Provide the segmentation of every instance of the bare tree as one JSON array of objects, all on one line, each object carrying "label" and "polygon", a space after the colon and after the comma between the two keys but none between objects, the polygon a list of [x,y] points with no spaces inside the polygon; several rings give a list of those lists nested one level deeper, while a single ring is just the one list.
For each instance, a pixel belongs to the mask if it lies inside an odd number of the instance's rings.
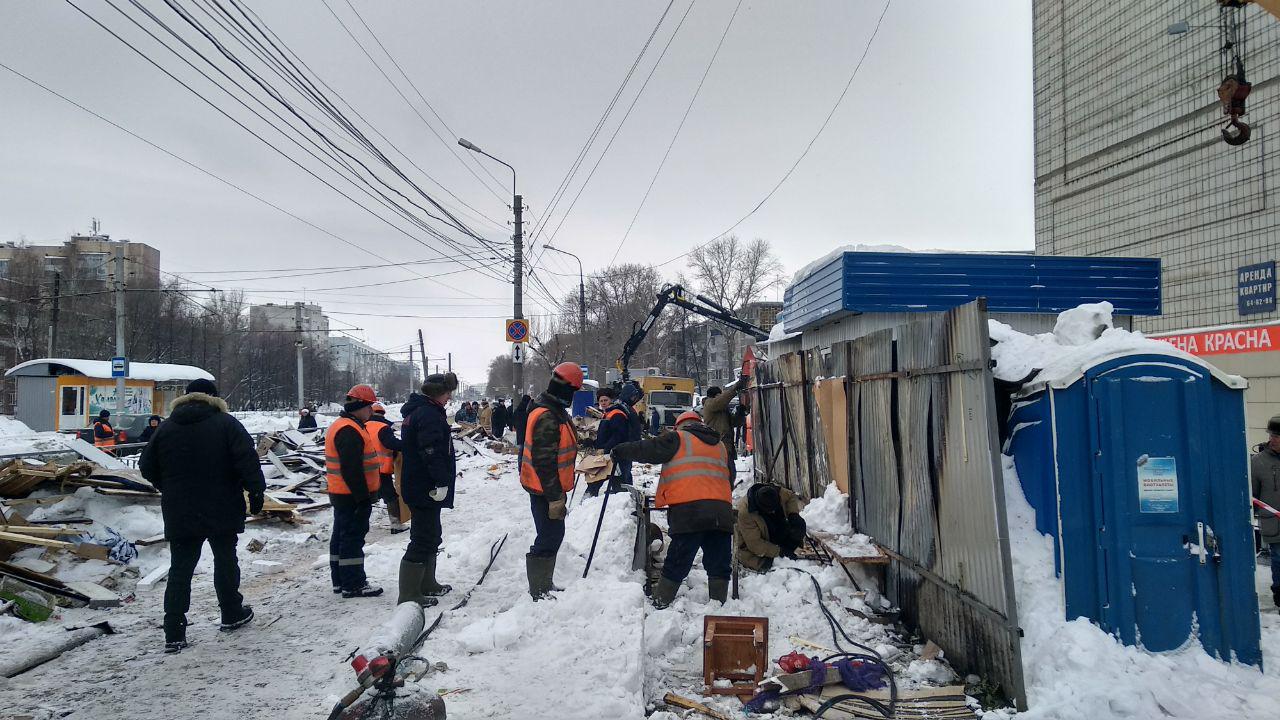
[{"label": "bare tree", "polygon": [[783,267],[772,251],[769,242],[759,237],[746,243],[734,235],[727,235],[697,248],[690,254],[690,269],[701,293],[730,310],[738,310],[750,303],[761,299],[766,292],[781,282]]}]

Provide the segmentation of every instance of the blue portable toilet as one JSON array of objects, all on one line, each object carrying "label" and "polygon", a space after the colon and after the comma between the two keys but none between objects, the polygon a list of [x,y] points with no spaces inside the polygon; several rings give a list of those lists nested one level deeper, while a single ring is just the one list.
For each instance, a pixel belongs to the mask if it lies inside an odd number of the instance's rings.
[{"label": "blue portable toilet", "polygon": [[1227,375],[1194,358],[1143,352],[1100,358],[1070,377],[1030,385],[1016,395],[1008,421],[1010,435],[1005,449],[1014,459],[1025,496],[1034,509],[1037,529],[1054,537],[1056,569],[1063,582],[1067,619],[1086,617],[1127,644],[1155,651],[1177,650],[1194,635],[1210,655],[1261,667],[1259,612],[1254,578],[1255,560],[1250,508],[1243,379]]}]

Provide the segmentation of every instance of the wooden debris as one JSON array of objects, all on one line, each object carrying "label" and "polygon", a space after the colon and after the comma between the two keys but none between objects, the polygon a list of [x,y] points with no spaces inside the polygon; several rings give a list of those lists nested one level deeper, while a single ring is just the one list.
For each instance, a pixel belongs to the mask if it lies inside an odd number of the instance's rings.
[{"label": "wooden debris", "polygon": [[114,592],[95,583],[86,581],[74,581],[66,583],[67,587],[88,597],[88,607],[92,609],[119,607],[122,603],[121,598]]},{"label": "wooden debris", "polygon": [[77,536],[85,532],[84,529],[64,527],[55,527],[28,525],[0,525],[0,532],[18,533],[33,536],[55,538],[59,536]]},{"label": "wooden debris", "polygon": [[[955,720],[969,720],[978,717],[973,709],[969,707],[963,686],[909,689],[899,688],[895,717],[904,720],[924,719]],[[836,704],[822,716],[831,720],[883,720],[884,715],[871,704],[851,699]],[[850,692],[841,686],[827,686],[821,695],[800,695],[796,697],[803,708],[813,712],[830,698]],[[857,693],[888,707],[889,693],[885,688]]]},{"label": "wooden debris", "polygon": [[12,532],[0,531],[0,540],[45,547],[62,550],[74,550],[76,545],[72,543],[46,538]]},{"label": "wooden debris", "polygon": [[734,720],[729,715],[712,709],[706,705],[690,699],[668,692],[663,699],[666,704],[695,711],[699,713],[715,720]]},{"label": "wooden debris", "polygon": [[169,567],[168,565],[162,565],[151,572],[146,576],[140,580],[136,587],[140,590],[153,590],[157,584],[167,578]]},{"label": "wooden debris", "polygon": [[8,562],[0,562],[0,576],[11,577],[41,590],[81,605],[86,604],[90,599],[82,593],[73,590],[60,580],[55,577]]},{"label": "wooden debris", "polygon": [[876,546],[877,553],[873,555],[854,556],[842,555],[838,537],[829,533],[813,532],[809,535],[835,559],[842,563],[881,565],[889,565],[890,557]]}]

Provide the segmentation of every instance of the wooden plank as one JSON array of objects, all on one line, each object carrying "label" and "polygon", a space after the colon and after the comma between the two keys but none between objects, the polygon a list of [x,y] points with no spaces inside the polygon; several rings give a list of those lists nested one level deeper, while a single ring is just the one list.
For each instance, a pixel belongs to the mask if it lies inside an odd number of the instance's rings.
[{"label": "wooden plank", "polygon": [[41,537],[73,536],[82,534],[85,530],[84,529],[54,526],[55,527],[28,525],[0,525],[0,532],[17,533]]},{"label": "wooden plank", "polygon": [[843,378],[829,378],[817,382],[818,412],[821,420],[828,456],[828,467],[832,480],[842,493],[849,494],[849,454],[848,431],[848,410],[845,389],[845,382]]},{"label": "wooden plank", "polygon": [[23,544],[40,546],[62,550],[72,550],[77,546],[73,543],[67,542],[29,535],[4,531],[0,531],[0,540],[10,541]]},{"label": "wooden plank", "polygon": [[162,533],[135,541],[134,544],[138,546],[148,546],[157,544],[166,541],[163,533]]},{"label": "wooden plank", "polygon": [[151,493],[133,490],[122,489],[103,487],[94,487],[95,492],[99,494],[117,497],[128,497],[152,499],[157,501],[161,499],[160,493]]},{"label": "wooden plank", "polygon": [[663,699],[666,704],[687,709],[692,710],[715,720],[734,720],[728,715],[712,709],[705,705],[696,701],[668,692]]},{"label": "wooden plank", "polygon": [[73,495],[64,494],[47,497],[35,498],[26,498],[3,500],[4,504],[10,507],[31,504],[42,505],[55,504]]},{"label": "wooden plank", "polygon": [[168,577],[169,565],[162,565],[151,572],[140,581],[136,587],[140,590],[149,590],[154,589],[155,585]]}]

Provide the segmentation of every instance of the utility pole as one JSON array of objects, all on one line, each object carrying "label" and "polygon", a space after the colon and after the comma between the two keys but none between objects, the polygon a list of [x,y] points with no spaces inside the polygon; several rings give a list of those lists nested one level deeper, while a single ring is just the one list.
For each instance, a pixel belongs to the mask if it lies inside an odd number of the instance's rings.
[{"label": "utility pole", "polygon": [[448,365],[447,366],[448,372],[452,372],[452,353],[448,351],[447,356],[447,361]]},{"label": "utility pole", "polygon": [[[116,306],[116,356],[122,358],[126,357],[125,338],[125,308],[124,293],[125,289],[124,274],[124,242],[117,242],[115,247],[114,268],[114,286]],[[122,373],[116,380],[116,411],[118,416],[122,416],[125,409],[125,377]]]},{"label": "utility pole", "polygon": [[[514,226],[514,319],[523,319],[522,305],[523,283],[523,261],[522,195],[514,193],[513,198]],[[513,363],[514,389],[517,395],[524,395],[524,382],[523,363]],[[513,192],[514,190],[514,176],[513,178]]]},{"label": "utility pole", "polygon": [[408,381],[409,395],[416,391],[414,380],[414,349],[412,343],[409,344],[409,359],[407,368],[408,372]]},{"label": "utility pole", "polygon": [[430,373],[427,354],[425,350],[425,345],[422,330],[418,328],[419,349],[421,354],[423,367],[424,381]]},{"label": "utility pole", "polygon": [[60,290],[61,272],[55,272],[53,287],[52,305],[47,357],[54,357],[54,353],[56,348],[57,330],[59,320],[60,304]]},{"label": "utility pole", "polygon": [[303,303],[299,302],[295,302],[295,329],[297,333],[297,337],[295,341],[297,372],[297,408],[305,407],[304,378],[303,339],[302,340],[303,325],[302,321]]}]

